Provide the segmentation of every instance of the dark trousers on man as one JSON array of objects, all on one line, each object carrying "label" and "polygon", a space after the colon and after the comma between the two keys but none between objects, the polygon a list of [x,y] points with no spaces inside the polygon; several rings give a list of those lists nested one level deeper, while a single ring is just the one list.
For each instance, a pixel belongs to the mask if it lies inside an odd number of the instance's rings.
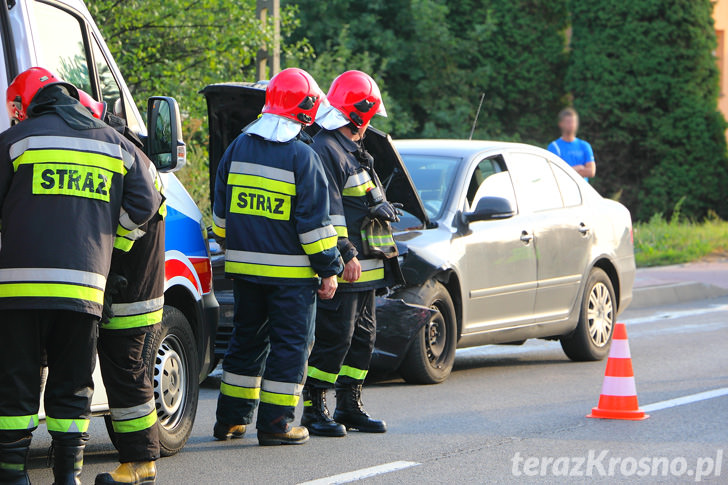
[{"label": "dark trousers on man", "polygon": [[354,292],[337,292],[332,300],[318,302],[316,319],[315,342],[309,361],[307,385],[319,388],[333,388],[335,383],[346,385],[357,385],[363,382],[368,372],[376,336],[375,305],[375,290]]},{"label": "dark trousers on man", "polygon": [[284,433],[290,431],[305,375],[306,365],[314,335],[314,326],[316,310],[316,287],[312,285],[302,286],[279,286],[259,284],[237,279],[233,282],[234,300],[234,326],[233,335],[223,361],[223,373],[217,410],[217,422],[230,425],[251,424],[254,411],[258,406],[257,425],[258,430],[270,433]]},{"label": "dark trousers on man", "polygon": [[87,314],[63,310],[0,310],[0,342],[4,343],[0,356],[0,443],[9,443],[28,438],[37,427],[41,385],[41,364],[45,354],[48,367],[48,376],[45,388],[45,407],[47,427],[55,443],[65,446],[82,446],[87,440],[93,384],[92,375],[96,362],[97,317]]},{"label": "dark trousers on man", "polygon": [[144,353],[145,340],[148,333],[159,330],[159,324],[152,326],[132,329],[116,330],[101,329],[98,344],[98,352],[102,375],[109,402],[111,418],[116,440],[116,446],[119,451],[119,459],[120,463],[151,461],[158,459],[160,455],[159,435],[153,385],[151,380]]}]

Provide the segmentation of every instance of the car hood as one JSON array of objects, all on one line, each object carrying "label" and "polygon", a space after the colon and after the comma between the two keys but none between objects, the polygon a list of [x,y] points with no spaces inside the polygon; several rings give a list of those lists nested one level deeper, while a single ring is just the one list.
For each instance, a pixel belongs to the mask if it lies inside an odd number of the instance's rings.
[{"label": "car hood", "polygon": [[[241,133],[242,129],[257,118],[264,106],[266,83],[223,83],[206,86],[201,92],[206,98],[208,110],[209,130],[209,164],[210,200],[213,201],[214,185],[219,160],[230,143]],[[426,228],[430,223],[423,205],[410,176],[389,135],[371,126],[367,131],[364,143],[366,148],[374,158],[376,171],[385,187],[387,198],[392,202],[401,203],[405,210],[420,220]],[[317,131],[317,124],[306,131]]]}]

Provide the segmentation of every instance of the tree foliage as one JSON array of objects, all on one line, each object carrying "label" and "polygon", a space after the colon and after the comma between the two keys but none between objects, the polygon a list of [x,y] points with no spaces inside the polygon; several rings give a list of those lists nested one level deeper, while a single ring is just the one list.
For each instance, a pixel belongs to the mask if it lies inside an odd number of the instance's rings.
[{"label": "tree foliage", "polygon": [[702,217],[712,208],[725,217],[728,213],[725,191],[728,180],[728,160],[725,137],[726,122],[717,110],[718,72],[712,53],[716,45],[710,0],[582,0],[572,2],[573,26],[572,51],[567,82],[582,120],[582,134],[594,144],[598,167],[597,188],[607,195],[621,192],[621,199],[639,219],[646,220],[654,213],[669,213],[678,200],[685,197],[682,213],[692,217]]},{"label": "tree foliage", "polygon": [[304,65],[316,73],[330,69],[337,71],[366,67],[382,84],[388,95],[385,99],[392,119],[387,122],[396,136],[467,137],[482,93],[485,99],[475,136],[482,138],[517,139],[543,143],[553,137],[554,113],[561,107],[566,63],[564,35],[568,22],[567,0],[497,0],[448,2],[443,0],[374,0],[366,2],[347,0],[320,2],[316,0],[289,0],[298,5],[301,22],[294,38],[309,40],[316,54],[315,59],[304,59]]},{"label": "tree foliage", "polygon": [[[177,97],[183,109],[196,118],[204,113],[204,100],[196,93],[208,83],[227,81],[255,81],[255,57],[260,47],[272,40],[272,24],[262,29],[255,15],[255,0],[166,0],[162,2],[151,2],[147,0],[88,0],[87,4],[117,62],[121,67],[130,88],[139,103],[150,95],[168,94]],[[296,24],[295,8],[288,8],[282,12],[282,31],[285,36]],[[306,45],[284,43],[284,53],[307,54]]]}]

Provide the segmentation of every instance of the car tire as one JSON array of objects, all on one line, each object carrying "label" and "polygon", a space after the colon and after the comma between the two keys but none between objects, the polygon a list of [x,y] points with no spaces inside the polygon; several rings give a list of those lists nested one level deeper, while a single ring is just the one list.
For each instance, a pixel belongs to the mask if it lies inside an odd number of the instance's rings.
[{"label": "car tire", "polygon": [[[146,335],[143,353],[154,388],[154,396],[157,409],[161,455],[165,457],[174,455],[185,445],[191,433],[194,423],[197,409],[199,392],[197,347],[195,338],[188,320],[179,309],[165,305],[161,324]],[[110,416],[106,414],[105,422],[112,444],[118,447]]]},{"label": "car tire", "polygon": [[455,308],[451,296],[443,284],[434,280],[430,280],[422,286],[405,290],[399,295],[405,302],[425,306],[436,311],[428,323],[415,336],[407,354],[399,369],[399,373],[408,383],[419,384],[435,384],[443,382],[450,374],[454,363],[457,344],[457,324]]},{"label": "car tire", "polygon": [[572,361],[595,361],[602,360],[608,355],[615,323],[617,308],[615,294],[611,280],[601,268],[593,268],[585,286],[581,302],[579,321],[574,331],[568,335],[561,337],[560,342],[564,352]]}]

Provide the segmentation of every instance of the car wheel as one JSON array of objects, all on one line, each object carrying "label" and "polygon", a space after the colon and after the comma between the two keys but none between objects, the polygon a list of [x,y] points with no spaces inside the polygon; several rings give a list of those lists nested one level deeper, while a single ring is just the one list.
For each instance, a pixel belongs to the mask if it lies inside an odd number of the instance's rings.
[{"label": "car wheel", "polygon": [[415,337],[405,358],[399,369],[399,373],[408,383],[427,384],[435,384],[443,382],[450,374],[454,363],[457,340],[457,325],[455,308],[451,297],[445,286],[438,282],[430,280],[421,287],[408,289],[400,294],[404,301],[428,307],[435,311],[428,323],[421,329]]},{"label": "car wheel", "polygon": [[580,317],[576,329],[570,334],[560,338],[562,348],[570,359],[576,361],[595,361],[604,359],[608,354],[610,346],[615,322],[617,309],[614,289],[611,281],[605,272],[599,268],[593,268],[587,281],[581,303]]}]

